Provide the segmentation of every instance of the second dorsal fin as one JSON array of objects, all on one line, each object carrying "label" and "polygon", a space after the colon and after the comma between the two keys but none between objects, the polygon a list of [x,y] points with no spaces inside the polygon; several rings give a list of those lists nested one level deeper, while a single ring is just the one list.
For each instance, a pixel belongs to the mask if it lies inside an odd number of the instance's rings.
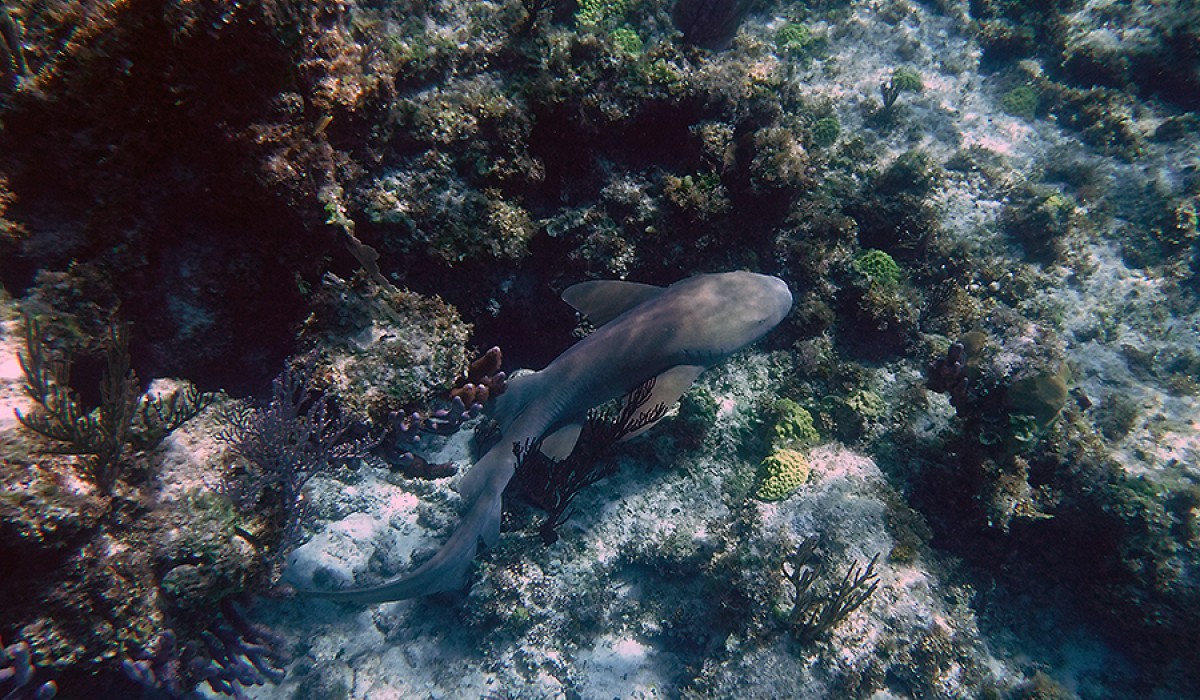
[{"label": "second dorsal fin", "polygon": [[661,294],[665,288],[646,284],[613,280],[598,280],[579,283],[567,288],[562,294],[562,299],[569,304],[595,326],[601,326],[629,309]]}]

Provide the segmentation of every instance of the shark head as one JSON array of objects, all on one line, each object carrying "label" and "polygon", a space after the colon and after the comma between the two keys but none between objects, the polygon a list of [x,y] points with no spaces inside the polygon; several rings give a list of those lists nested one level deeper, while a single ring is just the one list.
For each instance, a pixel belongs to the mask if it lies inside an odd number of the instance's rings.
[{"label": "shark head", "polygon": [[778,325],[789,312],[794,301],[786,284],[777,277],[747,272],[730,272],[697,276],[680,282],[673,286],[686,287],[688,301],[686,311],[691,354],[698,358],[711,358],[716,361],[757,340]]}]

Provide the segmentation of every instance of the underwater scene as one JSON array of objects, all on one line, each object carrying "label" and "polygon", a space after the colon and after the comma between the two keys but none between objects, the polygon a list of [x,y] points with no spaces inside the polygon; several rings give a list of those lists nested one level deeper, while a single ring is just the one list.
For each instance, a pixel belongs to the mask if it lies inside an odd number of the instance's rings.
[{"label": "underwater scene", "polygon": [[0,700],[428,700],[1100,700],[1200,698],[1200,3],[1175,0],[0,0]]}]

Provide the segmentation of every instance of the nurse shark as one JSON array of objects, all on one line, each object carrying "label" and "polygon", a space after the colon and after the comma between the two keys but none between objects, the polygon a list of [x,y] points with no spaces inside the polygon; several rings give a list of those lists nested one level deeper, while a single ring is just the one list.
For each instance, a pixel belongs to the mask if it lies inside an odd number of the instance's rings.
[{"label": "nurse shark", "polygon": [[653,378],[653,393],[645,405],[673,405],[701,373],[772,330],[791,310],[792,296],[783,280],[767,275],[739,271],[696,275],[665,287],[619,281],[588,281],[567,288],[561,297],[597,328],[538,372],[514,378],[496,402],[494,413],[502,438],[462,478],[457,487],[469,510],[448,540],[435,555],[410,573],[372,587],[326,591],[304,590],[300,593],[341,601],[366,604],[402,600],[463,587],[480,542],[492,547],[499,539],[502,493],[516,470],[513,445],[542,438],[542,451],[553,457],[565,457],[572,449],[590,409],[626,395]]}]

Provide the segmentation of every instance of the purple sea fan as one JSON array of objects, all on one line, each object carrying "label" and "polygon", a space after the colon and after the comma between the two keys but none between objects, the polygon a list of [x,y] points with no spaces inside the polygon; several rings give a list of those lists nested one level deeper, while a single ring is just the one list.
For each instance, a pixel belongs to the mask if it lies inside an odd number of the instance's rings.
[{"label": "purple sea fan", "polygon": [[354,424],[332,406],[325,395],[313,396],[304,380],[297,372],[287,370],[274,380],[271,401],[262,407],[227,411],[228,428],[217,435],[218,439],[231,445],[232,450],[250,463],[247,471],[229,479],[225,490],[238,507],[280,510],[283,550],[296,541],[301,517],[302,489],[312,476],[334,464],[363,456],[378,443],[374,438],[350,439],[348,435]]}]

